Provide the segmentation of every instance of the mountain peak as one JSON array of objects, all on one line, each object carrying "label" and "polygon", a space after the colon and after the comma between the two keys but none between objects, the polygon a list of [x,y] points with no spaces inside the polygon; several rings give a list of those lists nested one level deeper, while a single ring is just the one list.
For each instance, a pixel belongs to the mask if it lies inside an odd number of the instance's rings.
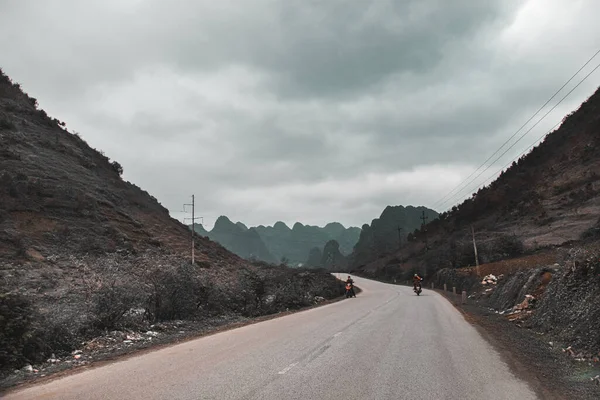
[{"label": "mountain peak", "polygon": [[231,231],[240,230],[240,227],[233,223],[228,217],[224,216],[220,216],[216,221],[214,226],[211,232],[215,233],[222,232],[227,232]]},{"label": "mountain peak", "polygon": [[277,221],[274,225],[273,228],[280,231],[289,231],[290,229],[285,223],[281,221]]}]

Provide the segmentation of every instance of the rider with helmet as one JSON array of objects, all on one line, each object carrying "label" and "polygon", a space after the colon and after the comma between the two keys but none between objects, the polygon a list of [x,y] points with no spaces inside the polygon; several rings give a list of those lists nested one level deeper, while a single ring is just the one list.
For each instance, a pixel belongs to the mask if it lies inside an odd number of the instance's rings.
[{"label": "rider with helmet", "polygon": [[353,297],[357,297],[356,296],[354,289],[354,285],[353,287],[354,282],[350,275],[347,277],[346,284],[347,296]]},{"label": "rider with helmet", "polygon": [[421,286],[421,281],[423,280],[416,272],[413,277],[413,288],[416,292],[417,288],[417,285]]}]

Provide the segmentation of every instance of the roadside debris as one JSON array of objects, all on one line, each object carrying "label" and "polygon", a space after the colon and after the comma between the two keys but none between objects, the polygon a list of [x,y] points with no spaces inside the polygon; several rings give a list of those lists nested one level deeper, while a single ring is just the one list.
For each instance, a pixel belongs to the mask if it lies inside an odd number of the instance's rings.
[{"label": "roadside debris", "polygon": [[562,350],[563,352],[568,353],[573,357],[575,357],[575,354],[571,346],[567,347],[567,348]]},{"label": "roadside debris", "polygon": [[600,385],[600,375],[598,375],[593,378],[591,378],[592,382],[593,382],[597,385]]},{"label": "roadside debris", "polygon": [[498,280],[498,279],[495,275],[491,274],[490,274],[486,276],[485,276],[480,284],[485,285],[491,284],[496,285]]},{"label": "roadside debris", "polygon": [[534,296],[527,294],[522,302],[514,307],[513,310],[516,311],[521,311],[530,308],[530,307],[535,301],[536,300]]},{"label": "roadside debris", "polygon": [[61,361],[57,358],[55,354],[52,354],[50,358],[46,361],[49,363],[54,364]]}]

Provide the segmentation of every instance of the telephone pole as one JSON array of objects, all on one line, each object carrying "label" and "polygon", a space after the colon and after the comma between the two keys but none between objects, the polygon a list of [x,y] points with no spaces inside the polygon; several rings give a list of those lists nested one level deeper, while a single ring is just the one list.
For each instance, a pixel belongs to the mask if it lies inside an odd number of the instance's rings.
[{"label": "telephone pole", "polygon": [[398,233],[399,245],[399,249],[402,248],[402,229],[399,225],[398,228]]},{"label": "telephone pole", "polygon": [[480,270],[479,266],[478,255],[475,237],[473,224],[472,226],[471,224],[472,237],[473,241],[474,251],[476,266],[477,275],[479,278],[480,274]]},{"label": "telephone pole", "polygon": [[422,230],[424,234],[425,239],[426,251],[430,250],[429,249],[428,246],[427,235],[427,231],[425,227],[426,226],[426,222],[428,219],[429,218],[425,215],[425,211],[423,209],[421,218],[422,222]]},{"label": "telephone pole", "polygon": [[[195,234],[195,221],[196,219],[200,219],[203,217],[195,217],[195,196],[193,195],[191,196],[192,200],[191,204],[183,204],[184,210],[185,213],[185,206],[191,206],[192,210],[192,215],[191,219],[192,223],[191,236],[191,258],[192,266],[195,262],[195,240],[194,242]],[[184,218],[184,221],[190,219],[188,218]]]}]

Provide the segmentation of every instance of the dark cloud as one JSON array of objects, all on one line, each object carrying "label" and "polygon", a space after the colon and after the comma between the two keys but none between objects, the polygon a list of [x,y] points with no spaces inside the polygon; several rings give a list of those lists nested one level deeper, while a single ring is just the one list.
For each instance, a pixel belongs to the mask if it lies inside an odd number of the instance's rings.
[{"label": "dark cloud", "polygon": [[[527,120],[530,116],[596,49],[600,28],[595,19],[600,7],[594,0],[573,1],[567,8],[561,0],[497,1],[443,0],[379,1],[246,0],[197,1],[119,0],[81,2],[76,0],[33,2],[0,0],[0,49],[2,68],[40,101],[42,107],[125,167],[125,176],[153,194],[174,213],[193,191],[208,223],[223,213],[252,225],[279,221],[321,224],[334,220],[359,226],[377,216],[387,204],[431,205],[467,176]],[[596,74],[480,179],[485,179],[573,109],[599,85]]]}]

